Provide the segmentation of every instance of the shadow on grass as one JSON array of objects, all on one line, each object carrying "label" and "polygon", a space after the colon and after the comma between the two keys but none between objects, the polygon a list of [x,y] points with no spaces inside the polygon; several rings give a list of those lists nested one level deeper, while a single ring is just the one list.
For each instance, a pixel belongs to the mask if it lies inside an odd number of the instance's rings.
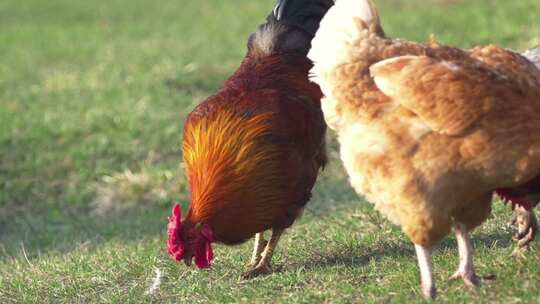
[{"label": "shadow on grass", "polygon": [[[406,241],[392,240],[378,243],[374,246],[368,248],[348,249],[344,252],[332,252],[321,254],[314,253],[311,258],[303,261],[299,264],[297,263],[289,265],[277,270],[280,271],[286,271],[289,269],[296,269],[301,267],[306,270],[314,270],[320,268],[325,268],[335,266],[356,266],[368,264],[371,261],[380,261],[384,259],[408,257],[416,259],[416,256],[413,244]],[[475,248],[507,248],[516,245],[508,234],[498,233],[496,234],[474,234],[473,239]],[[456,257],[458,253],[456,241],[448,238],[435,247],[435,255],[442,251],[455,251]]]},{"label": "shadow on grass", "polygon": [[82,245],[96,246],[111,240],[134,241],[139,241],[143,239],[165,237],[168,214],[170,210],[168,206],[151,206],[153,207],[134,208],[121,214],[102,216],[96,216],[91,214],[90,210],[82,210],[71,208],[66,208],[62,210],[12,210],[8,212],[2,212],[0,216],[0,260],[15,257],[24,257],[30,260],[44,254],[66,254]]}]

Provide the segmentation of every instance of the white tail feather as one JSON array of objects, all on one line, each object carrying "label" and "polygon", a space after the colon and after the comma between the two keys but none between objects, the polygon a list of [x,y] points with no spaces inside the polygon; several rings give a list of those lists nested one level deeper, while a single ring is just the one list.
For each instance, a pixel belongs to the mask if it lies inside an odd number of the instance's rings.
[{"label": "white tail feather", "polygon": [[[372,24],[380,25],[380,20],[375,6],[372,0],[337,0],[335,4],[327,13],[322,20],[319,28],[312,42],[312,47],[307,56],[313,61],[314,65],[310,73],[311,80],[317,83],[326,97],[323,101],[325,116],[331,128],[337,127],[337,123],[330,123],[332,108],[336,104],[332,95],[332,90],[333,86],[326,79],[327,72],[331,71],[335,66],[347,62],[351,51],[363,51],[351,48],[352,43],[360,40],[370,38],[369,26]],[[367,43],[364,47],[368,47]]]},{"label": "white tail feather", "polygon": [[357,19],[363,20],[366,25],[380,22],[376,8],[372,0],[337,0],[335,5],[330,9],[322,20],[319,28],[312,42],[312,48],[307,56],[314,62],[316,66],[312,71],[315,75],[334,66],[338,63],[346,61],[346,47],[353,41],[360,39],[368,34],[366,27],[362,27],[357,21]]},{"label": "white tail feather", "polygon": [[525,57],[536,65],[539,70],[540,68],[540,47],[536,47],[538,48],[528,50],[522,54]]}]

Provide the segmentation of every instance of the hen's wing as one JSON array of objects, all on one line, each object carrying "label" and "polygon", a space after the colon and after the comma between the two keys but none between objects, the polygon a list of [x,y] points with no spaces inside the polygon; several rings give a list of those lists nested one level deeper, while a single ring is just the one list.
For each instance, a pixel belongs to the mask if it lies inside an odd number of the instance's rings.
[{"label": "hen's wing", "polygon": [[512,98],[512,94],[520,94],[515,90],[519,90],[508,77],[494,71],[484,64],[472,60],[450,61],[439,60],[425,56],[402,56],[382,61],[370,67],[370,71],[378,88],[395,102],[415,113],[434,131],[449,135],[458,135],[463,133],[487,113],[493,110],[495,103]]}]

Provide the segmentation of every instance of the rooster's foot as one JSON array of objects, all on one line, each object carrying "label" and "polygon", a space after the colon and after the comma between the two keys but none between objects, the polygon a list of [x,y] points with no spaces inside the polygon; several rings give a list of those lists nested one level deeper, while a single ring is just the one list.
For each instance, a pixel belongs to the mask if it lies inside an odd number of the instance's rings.
[{"label": "rooster's foot", "polygon": [[261,240],[258,246],[258,247],[255,248],[254,253],[251,260],[246,266],[249,270],[256,268],[256,267],[260,262],[262,258],[262,252],[266,246],[268,242],[265,240]]},{"label": "rooster's foot", "polygon": [[269,274],[273,271],[272,270],[269,264],[263,263],[259,263],[258,265],[252,268],[243,274],[243,278],[245,279],[249,279],[257,277],[257,276]]}]

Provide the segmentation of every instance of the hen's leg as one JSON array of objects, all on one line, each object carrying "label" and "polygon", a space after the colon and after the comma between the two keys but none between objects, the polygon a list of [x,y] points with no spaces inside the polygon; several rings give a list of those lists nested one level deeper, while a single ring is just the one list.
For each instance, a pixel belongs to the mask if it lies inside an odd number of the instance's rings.
[{"label": "hen's leg", "polygon": [[474,269],[473,260],[473,249],[471,240],[468,232],[464,224],[456,224],[454,227],[458,245],[460,263],[459,261],[459,267],[455,274],[449,279],[453,280],[459,278],[460,278],[464,281],[465,285],[469,287],[473,287],[477,286],[482,283],[488,283],[495,279],[492,277],[481,278],[477,276]]},{"label": "hen's leg", "polygon": [[538,229],[538,224],[535,215],[534,211],[527,211],[524,207],[519,206],[515,209],[513,217],[512,224],[518,227],[518,231],[514,237],[514,239],[518,241],[518,248],[526,248],[534,239],[537,233]]},{"label": "hen's leg", "polygon": [[415,246],[421,277],[421,284],[422,292],[425,298],[429,298],[434,299],[436,296],[436,290],[435,283],[433,279],[431,250],[423,246],[415,244]]},{"label": "hen's leg", "polygon": [[256,266],[244,274],[244,278],[251,278],[263,274],[267,274],[271,272],[271,261],[274,251],[281,236],[283,232],[281,229],[277,230],[273,229],[271,237],[261,255],[261,259]]},{"label": "hen's leg", "polygon": [[261,255],[264,249],[267,244],[267,242],[264,238],[264,232],[260,232],[255,235],[254,247],[252,255],[250,262],[248,266],[250,268],[252,268],[258,265],[258,264],[261,259]]}]

